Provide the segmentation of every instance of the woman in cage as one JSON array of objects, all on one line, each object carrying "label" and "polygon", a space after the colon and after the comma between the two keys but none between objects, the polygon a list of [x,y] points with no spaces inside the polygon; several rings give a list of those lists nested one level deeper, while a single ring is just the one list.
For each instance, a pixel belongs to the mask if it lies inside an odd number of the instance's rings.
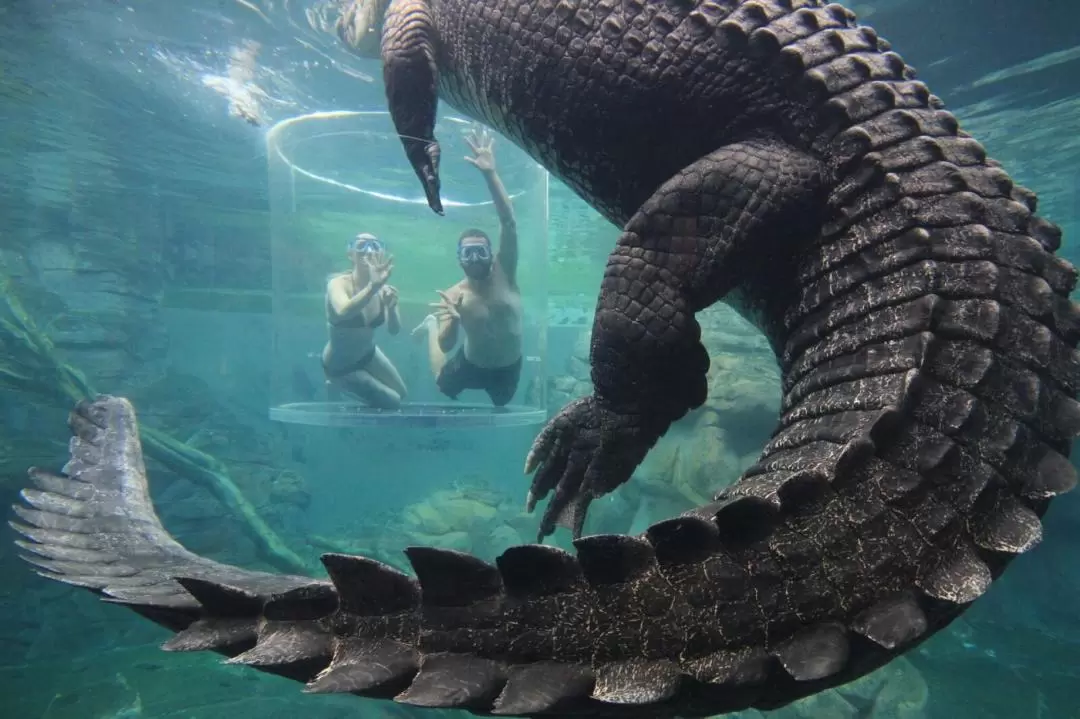
[{"label": "woman in cage", "polygon": [[376,408],[391,409],[399,407],[406,394],[406,387],[398,371],[375,342],[375,330],[384,324],[391,335],[396,335],[401,329],[397,289],[387,283],[393,269],[393,258],[386,254],[384,245],[373,234],[361,233],[348,243],[347,252],[352,265],[351,270],[331,277],[326,289],[326,309],[329,339],[322,353],[322,364],[327,383],[365,404]]}]

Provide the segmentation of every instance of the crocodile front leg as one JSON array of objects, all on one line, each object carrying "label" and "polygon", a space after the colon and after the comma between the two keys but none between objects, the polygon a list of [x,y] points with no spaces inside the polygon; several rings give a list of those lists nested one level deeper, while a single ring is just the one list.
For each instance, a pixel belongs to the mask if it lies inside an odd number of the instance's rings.
[{"label": "crocodile front leg", "polygon": [[443,214],[440,192],[439,164],[441,151],[434,134],[438,102],[436,48],[438,39],[428,0],[393,0],[386,13],[381,48],[386,96],[390,113],[410,163],[422,184],[430,208],[438,214]]},{"label": "crocodile front leg", "polygon": [[763,269],[742,257],[770,257],[770,262],[780,265],[796,251],[792,244],[813,237],[821,223],[816,214],[822,182],[819,161],[776,140],[758,139],[729,145],[698,160],[661,186],[630,220],[609,259],[603,279],[593,328],[591,352],[593,395],[568,404],[538,435],[526,461],[525,473],[536,471],[527,503],[528,511],[554,490],[539,529],[539,542],[560,524],[580,536],[589,502],[626,482],[654,444],[676,420],[705,402],[709,358],[700,341],[700,327],[694,316]]}]

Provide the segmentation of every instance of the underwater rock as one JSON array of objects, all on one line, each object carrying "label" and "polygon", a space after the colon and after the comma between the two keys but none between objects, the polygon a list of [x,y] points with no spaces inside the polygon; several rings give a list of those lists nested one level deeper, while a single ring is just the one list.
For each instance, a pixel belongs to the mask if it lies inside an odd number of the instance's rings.
[{"label": "underwater rock", "polygon": [[441,535],[451,532],[450,523],[442,516],[436,508],[427,502],[410,505],[404,510],[404,515],[407,531],[432,535]]},{"label": "underwater rock", "polygon": [[[273,460],[281,456],[281,426],[267,419],[261,404],[257,411],[240,403],[244,399],[217,391],[202,378],[179,371],[170,371],[163,377],[141,388],[134,396],[141,402],[155,409],[148,413],[148,424],[221,462],[234,486],[272,532],[300,541],[309,535],[307,510],[311,500],[311,492],[301,464]],[[222,517],[228,513],[236,532],[249,535],[242,544],[259,543],[258,531],[237,523],[243,518],[223,505],[216,510],[204,509]],[[163,475],[169,479],[176,476],[168,472]],[[221,497],[216,497],[210,501],[221,502]],[[191,511],[181,508],[180,513]]]},{"label": "underwater rock", "polygon": [[535,515],[525,513],[519,504],[512,513],[505,513],[502,517],[504,524],[512,531],[531,542],[535,539],[536,527]]},{"label": "underwater rock", "polygon": [[489,553],[500,553],[509,547],[521,545],[528,542],[519,531],[507,524],[500,524],[488,533],[487,542],[494,551]]},{"label": "underwater rock", "polygon": [[406,532],[438,536],[458,532],[473,534],[478,532],[478,525],[486,524],[495,518],[498,510],[496,503],[490,500],[486,501],[483,495],[471,493],[471,490],[464,488],[437,491],[424,501],[408,506],[403,512]]},{"label": "underwater rock", "polygon": [[451,489],[437,491],[423,501],[408,506],[402,511],[399,529],[407,540],[397,545],[418,544],[483,554],[502,540],[491,535],[498,529],[503,529],[502,539],[517,538],[511,543],[521,543],[517,530],[500,522],[500,518],[505,519],[509,511],[500,512],[503,497],[487,487],[480,478],[471,478],[471,482],[460,481]]},{"label": "underwater rock", "polygon": [[497,507],[469,497],[460,496],[456,497],[450,497],[438,503],[439,508],[449,514],[448,519],[455,528],[464,528],[480,522],[485,522],[494,518],[497,513]]},{"label": "underwater rock", "polygon": [[178,478],[167,486],[159,501],[164,522],[191,550],[226,561],[258,565],[260,561],[254,543],[240,530],[237,517],[207,491],[181,478]]},{"label": "underwater rock", "polygon": [[707,503],[714,492],[730,485],[738,478],[741,470],[741,460],[728,446],[728,431],[717,424],[715,418],[707,414],[700,414],[689,427],[684,423],[661,439],[638,469],[637,475],[641,480],[641,487],[644,492],[673,502],[675,506],[664,510],[678,512]]},{"label": "underwater rock", "polygon": [[317,553],[335,553],[366,556],[394,567],[407,573],[413,570],[402,549],[412,543],[410,537],[396,525],[387,523],[378,526],[362,524],[351,526],[344,530],[337,536],[309,535],[308,540]]},{"label": "underwater rock", "polygon": [[470,536],[471,553],[481,559],[490,562],[495,562],[498,557],[510,547],[530,543],[535,530],[523,523],[517,523],[517,527],[513,526],[509,520],[514,511],[508,506],[502,506],[497,519],[503,521],[494,521],[488,525],[489,529],[486,534]]},{"label": "underwater rock", "polygon": [[[639,483],[631,482],[625,487],[626,491],[612,494],[594,501],[587,522],[590,534],[632,534],[635,520],[642,511],[647,511],[652,508],[641,506],[647,500],[647,496]],[[525,536],[533,538],[535,530],[534,525],[530,525]]]},{"label": "underwater rock", "polygon": [[[320,536],[313,537],[312,542],[320,549],[373,556],[398,567],[401,547],[409,545],[426,545],[469,552],[491,562],[509,547],[529,543],[535,537],[535,518],[524,511],[522,503],[489,486],[484,478],[479,476],[467,476],[455,482],[451,488],[434,492],[426,499],[407,506],[397,515],[391,517],[377,527],[356,526],[339,538]],[[604,514],[600,501],[598,506],[597,518]],[[616,525],[623,526],[630,520],[625,517]],[[413,571],[406,563],[406,571]]]},{"label": "underwater rock", "polygon": [[269,481],[269,501],[275,505],[282,503],[301,508],[307,508],[311,501],[311,493],[306,479],[294,471],[284,470],[276,473],[274,477]]},{"label": "underwater rock", "polygon": [[710,360],[708,397],[705,407],[723,415],[730,412],[753,412],[758,411],[768,414],[771,424],[780,405],[779,372],[773,360],[765,361],[753,355],[727,350],[712,354]]},{"label": "underwater rock", "polygon": [[549,379],[548,405],[549,412],[558,412],[566,404],[573,400],[591,393],[591,370],[589,362],[590,342],[591,333],[588,329],[578,333],[573,349],[564,369],[564,374]]},{"label": "underwater rock", "polygon": [[[111,391],[131,391],[161,377],[166,368],[169,343],[166,326],[160,315],[164,276],[160,268],[160,228],[153,227],[153,219],[136,212],[119,226],[109,223],[107,231],[96,216],[100,209],[74,199],[64,218],[55,212],[39,212],[40,233],[22,254],[23,263],[9,262],[8,255],[0,259],[28,297],[27,308],[39,321],[44,332],[53,341],[61,358],[86,374],[92,385]],[[111,198],[104,206],[115,205]]]},{"label": "underwater rock", "polygon": [[406,530],[406,534],[409,538],[409,544],[434,547],[442,549],[451,549],[459,551],[472,553],[472,547],[473,543],[469,533],[464,531],[455,531],[439,534],[428,534],[417,531]]}]

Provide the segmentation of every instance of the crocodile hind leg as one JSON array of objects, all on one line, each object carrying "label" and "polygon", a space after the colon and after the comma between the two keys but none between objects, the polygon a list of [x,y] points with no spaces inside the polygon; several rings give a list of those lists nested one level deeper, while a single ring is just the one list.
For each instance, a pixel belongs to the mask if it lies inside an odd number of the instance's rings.
[{"label": "crocodile hind leg", "polygon": [[820,227],[818,212],[823,183],[820,161],[779,141],[763,137],[726,146],[694,162],[660,187],[643,205],[627,225],[607,263],[592,331],[591,355],[593,395],[568,404],[538,435],[526,461],[525,473],[536,472],[528,498],[528,510],[554,490],[540,525],[539,541],[561,524],[580,537],[589,501],[624,484],[671,423],[706,401],[709,358],[700,341],[700,328],[693,314],[729,294],[747,275],[761,270],[749,259],[767,257],[769,265],[783,265],[797,254],[790,242],[811,239]]},{"label": "crocodile hind leg", "polygon": [[390,112],[408,159],[423,187],[429,207],[438,214],[443,214],[440,192],[439,164],[441,151],[434,134],[438,102],[437,85],[438,69],[436,59],[437,34],[427,0],[392,0],[385,17],[381,51],[386,95]]}]

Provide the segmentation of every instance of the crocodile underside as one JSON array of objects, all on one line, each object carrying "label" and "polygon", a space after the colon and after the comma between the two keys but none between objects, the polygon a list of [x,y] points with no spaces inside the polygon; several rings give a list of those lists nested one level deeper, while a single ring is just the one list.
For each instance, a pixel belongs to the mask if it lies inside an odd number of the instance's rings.
[{"label": "crocodile underside", "polygon": [[[722,63],[766,99],[797,86],[805,106],[782,102],[796,127],[777,136],[753,136],[730,154],[714,153],[702,167],[722,179],[758,177],[749,189],[690,170],[668,185],[667,162],[684,152],[692,163],[718,148],[692,146],[706,134],[682,133],[673,151],[652,163],[618,145],[578,147],[544,109],[579,122],[576,132],[631,134],[639,117],[593,129],[584,101],[568,109],[530,85],[516,99],[537,114],[524,120],[512,111],[511,84],[531,77],[507,65],[476,73],[448,47],[440,88],[532,153],[608,217],[624,225],[640,204],[648,229],[720,227],[707,213],[762,188],[811,178],[826,208],[813,230],[752,265],[738,296],[761,312],[782,369],[784,399],[777,429],[754,466],[710,504],[655,524],[640,536],[595,535],[575,539],[575,553],[540,544],[510,547],[492,565],[458,552],[422,547],[405,548],[413,576],[362,556],[323,555],[328,580],[254,572],[196,557],[167,535],[150,503],[134,408],[123,398],[102,396],[71,413],[71,459],[60,474],[32,468],[15,525],[25,557],[46,577],[89,589],[175,631],[164,650],[220,652],[231,662],[296,679],[311,692],[345,692],[420,706],[463,708],[480,715],[616,717],[704,717],[751,707],[771,709],[866,674],[936,633],[985,592],[1011,559],[1041,541],[1041,517],[1051,499],[1077,483],[1069,452],[1080,427],[1080,311],[1069,301],[1077,271],[1057,255],[1061,232],[1036,214],[1035,196],[1012,181],[873,32],[840,7],[809,0],[623,1],[623,7],[657,14],[640,33],[605,0],[429,0],[394,0],[398,33],[432,58],[430,6],[477,16],[442,19],[475,33],[490,19],[514,33],[535,20],[537,33],[504,43],[507,62],[554,43],[530,8],[550,9],[552,36],[601,63],[620,60],[604,38],[626,37],[624,46],[704,63],[738,49],[754,61]],[[610,363],[601,379],[631,407],[636,396],[665,399],[683,378],[682,368],[646,376]],[[646,290],[631,271],[648,275],[661,252],[638,251],[628,230],[619,245],[638,263],[610,264],[602,294]],[[584,62],[563,78],[586,77],[593,102],[627,103],[619,73]],[[418,131],[405,138],[407,152],[437,207],[437,157]],[[664,304],[628,301],[600,308],[665,334]],[[731,215],[750,227],[759,208],[783,204],[780,189],[767,201],[733,209]],[[772,82],[742,70],[775,60],[788,79]],[[614,319],[594,332],[594,352],[620,340]],[[644,88],[680,88],[675,64]],[[671,122],[697,120],[689,106],[662,109]],[[497,36],[472,46],[480,69]],[[645,31],[694,40],[691,44],[651,42]],[[401,78],[428,77],[405,57]],[[693,67],[684,85],[709,79]],[[682,275],[711,277],[697,265]],[[689,195],[698,215],[683,217]],[[570,94],[568,83],[541,87]]]}]

